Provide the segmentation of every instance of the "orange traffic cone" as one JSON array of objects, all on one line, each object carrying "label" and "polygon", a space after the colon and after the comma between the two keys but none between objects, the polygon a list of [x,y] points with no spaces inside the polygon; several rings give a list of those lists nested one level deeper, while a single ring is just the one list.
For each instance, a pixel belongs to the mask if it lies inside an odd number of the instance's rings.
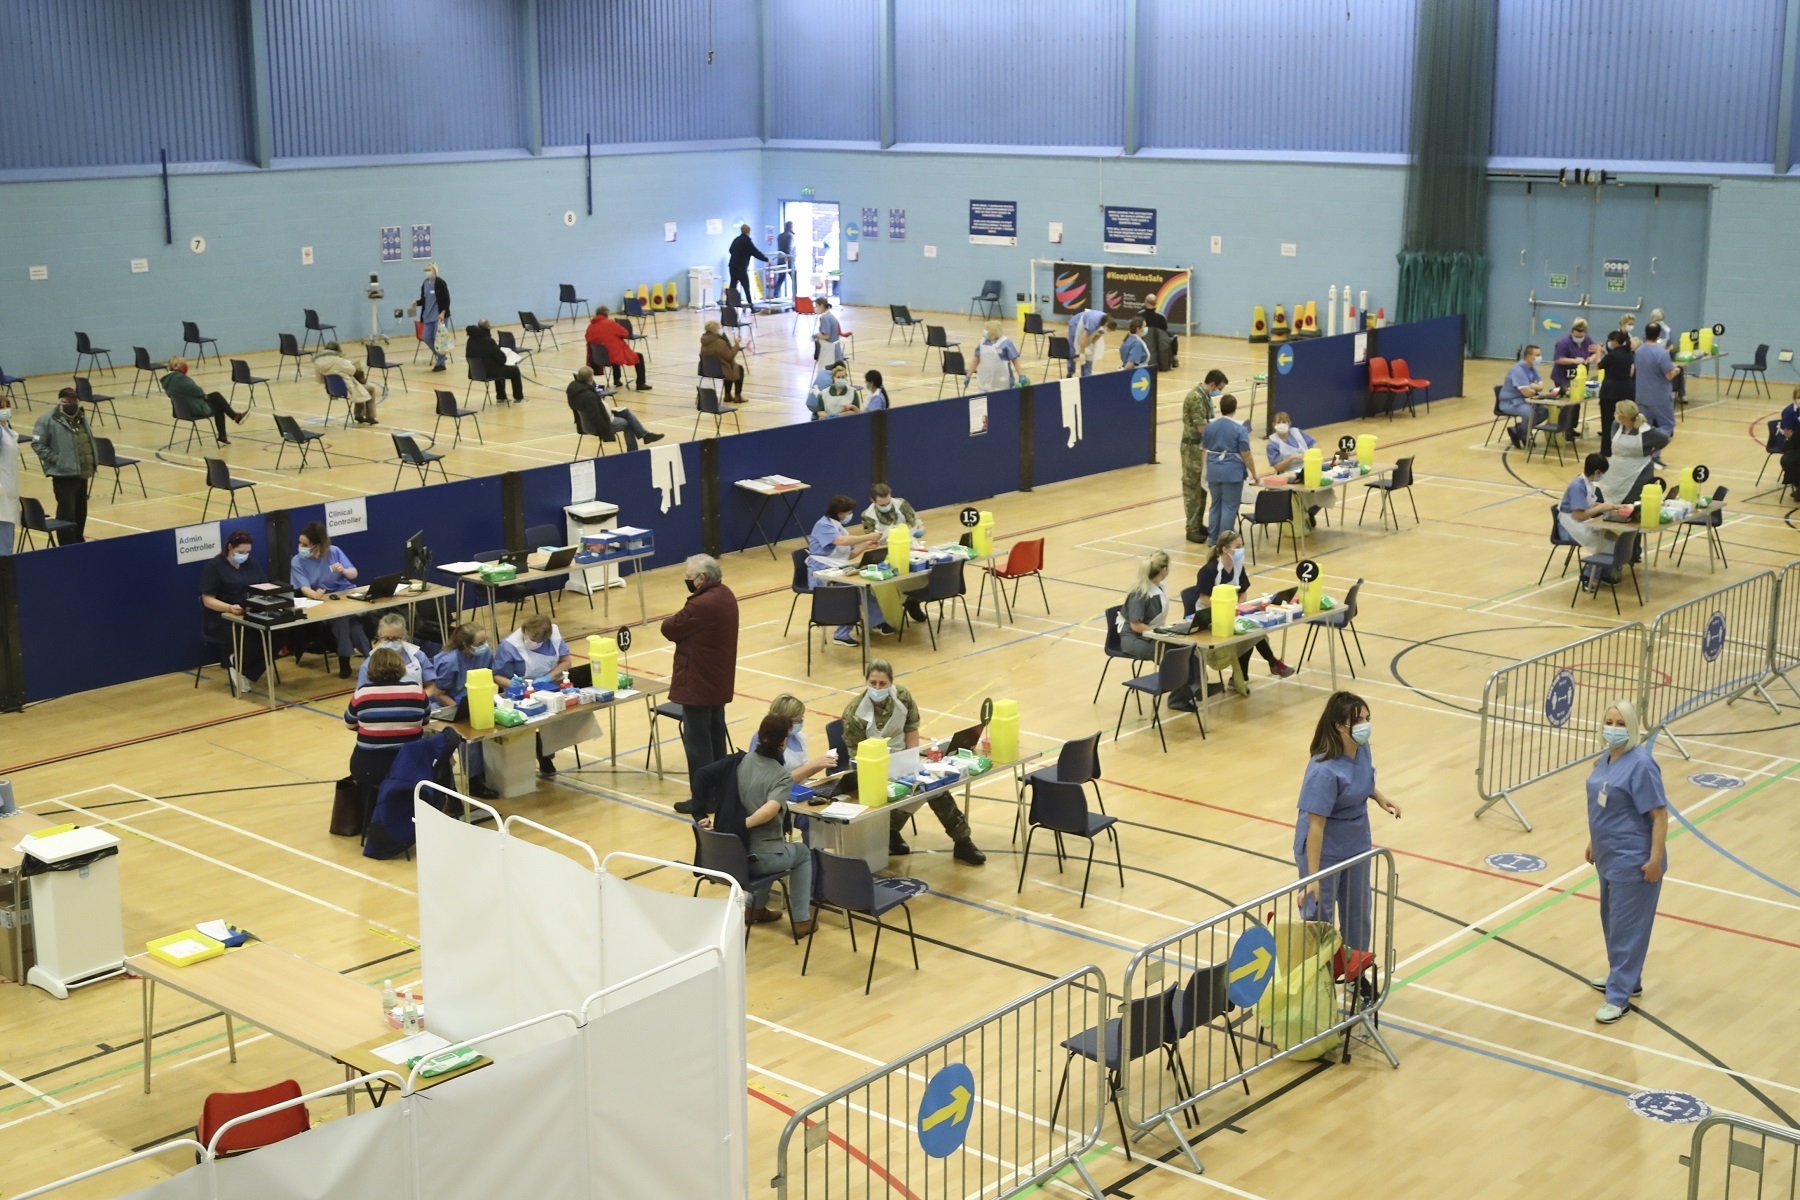
[{"label": "orange traffic cone", "polygon": [[1270,340],[1265,309],[1261,304],[1253,307],[1252,330],[1247,341],[1253,343],[1265,343]]},{"label": "orange traffic cone", "polygon": [[1284,306],[1278,304],[1275,309],[1274,319],[1270,340],[1277,342],[1285,342],[1289,340],[1290,332],[1288,320]]},{"label": "orange traffic cone", "polygon": [[1378,308],[1375,323],[1375,328],[1381,328],[1387,326],[1387,320],[1385,316],[1385,306]]}]

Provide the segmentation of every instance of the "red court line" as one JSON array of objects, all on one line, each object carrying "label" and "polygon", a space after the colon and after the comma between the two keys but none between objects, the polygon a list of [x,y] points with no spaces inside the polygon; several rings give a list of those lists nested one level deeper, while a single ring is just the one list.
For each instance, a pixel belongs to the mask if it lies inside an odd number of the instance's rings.
[{"label": "red court line", "polygon": [[[1497,871],[1390,846],[1385,848],[1396,855],[1476,874],[1526,887],[1538,888],[1559,894],[1571,890],[1559,887],[1545,887],[1517,874]],[[1294,826],[1288,821],[1109,779],[1107,786],[1127,789],[1290,829]],[[1658,917],[1793,948],[1800,949],[1798,942],[1659,910]],[[1576,891],[1575,896],[1598,904],[1598,896],[1585,891]]]},{"label": "red court line", "polygon": [[[858,1161],[863,1163],[906,1200],[920,1200],[917,1196],[909,1190],[885,1169],[835,1133],[828,1133],[829,1140],[836,1144]],[[747,1088],[748,1094],[790,1117],[795,1115],[795,1110],[752,1086]]]}]

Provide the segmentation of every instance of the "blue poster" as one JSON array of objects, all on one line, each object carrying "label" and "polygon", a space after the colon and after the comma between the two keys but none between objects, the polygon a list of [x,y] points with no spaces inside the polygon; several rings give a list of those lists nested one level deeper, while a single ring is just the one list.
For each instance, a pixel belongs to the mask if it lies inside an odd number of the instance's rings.
[{"label": "blue poster", "polygon": [[880,239],[880,211],[878,207],[863,207],[861,211],[861,223],[862,236],[866,239]]},{"label": "blue poster", "polygon": [[1150,208],[1140,208],[1103,205],[1103,249],[1109,253],[1123,253],[1153,255],[1157,253],[1157,210]]},{"label": "blue poster", "polygon": [[969,242],[975,244],[1017,246],[1017,201],[971,200],[969,204]]},{"label": "blue poster", "polygon": [[385,226],[380,228],[380,261],[384,263],[397,263],[403,261],[403,247],[401,226]]},{"label": "blue poster", "polygon": [[432,239],[431,226],[427,224],[416,224],[411,227],[411,256],[414,260],[427,259],[432,256]]},{"label": "blue poster", "polygon": [[1565,668],[1554,677],[1546,695],[1544,710],[1546,719],[1551,726],[1559,728],[1566,724],[1572,713],[1576,687],[1573,671]]},{"label": "blue poster", "polygon": [[889,231],[888,235],[890,240],[904,240],[906,232],[906,210],[902,208],[889,208]]}]

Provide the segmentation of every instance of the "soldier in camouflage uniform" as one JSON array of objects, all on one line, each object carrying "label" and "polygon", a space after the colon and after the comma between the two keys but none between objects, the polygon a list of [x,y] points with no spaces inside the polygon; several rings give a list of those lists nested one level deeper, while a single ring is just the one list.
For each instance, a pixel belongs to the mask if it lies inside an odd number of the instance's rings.
[{"label": "soldier in camouflage uniform", "polygon": [[1205,453],[1200,444],[1200,433],[1215,414],[1215,402],[1229,381],[1222,371],[1215,369],[1208,372],[1203,383],[1188,392],[1183,402],[1183,430],[1181,442],[1182,485],[1186,519],[1186,539],[1198,544],[1207,544],[1206,511],[1208,496],[1205,486]]}]

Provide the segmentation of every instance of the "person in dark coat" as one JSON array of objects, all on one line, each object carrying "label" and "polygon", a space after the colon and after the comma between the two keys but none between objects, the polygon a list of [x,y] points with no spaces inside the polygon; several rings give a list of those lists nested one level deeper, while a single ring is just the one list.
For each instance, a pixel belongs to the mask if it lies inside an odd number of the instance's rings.
[{"label": "person in dark coat", "polygon": [[700,343],[700,358],[713,359],[718,365],[724,385],[722,399],[734,403],[743,403],[742,387],[744,368],[739,358],[742,353],[742,347],[723,336],[719,321],[706,321]]},{"label": "person in dark coat", "polygon": [[566,391],[569,407],[577,415],[577,432],[585,432],[580,423],[580,418],[586,416],[593,428],[606,431],[614,435],[624,434],[628,451],[637,451],[640,442],[647,444],[661,441],[665,435],[648,431],[636,414],[625,408],[614,408],[605,401],[610,392],[602,392],[598,386],[593,367],[578,368]]},{"label": "person in dark coat", "polygon": [[661,622],[661,634],[676,645],[669,700],[683,707],[681,730],[690,775],[728,754],[725,707],[735,695],[735,673],[739,632],[738,600],[723,583],[721,566],[715,558],[702,554],[686,560],[686,583],[692,595],[681,610]]},{"label": "person in dark coat", "polygon": [[741,305],[748,306],[751,302],[751,293],[748,274],[748,264],[752,258],[768,262],[768,257],[757,249],[751,235],[751,225],[742,223],[739,236],[732,241],[728,250],[729,280],[727,294],[741,297]]},{"label": "person in dark coat", "polygon": [[466,328],[465,358],[470,362],[482,361],[494,385],[496,402],[504,403],[507,382],[512,384],[514,402],[523,402],[522,374],[518,365],[508,365],[502,348],[494,341],[489,322],[485,319]]}]

